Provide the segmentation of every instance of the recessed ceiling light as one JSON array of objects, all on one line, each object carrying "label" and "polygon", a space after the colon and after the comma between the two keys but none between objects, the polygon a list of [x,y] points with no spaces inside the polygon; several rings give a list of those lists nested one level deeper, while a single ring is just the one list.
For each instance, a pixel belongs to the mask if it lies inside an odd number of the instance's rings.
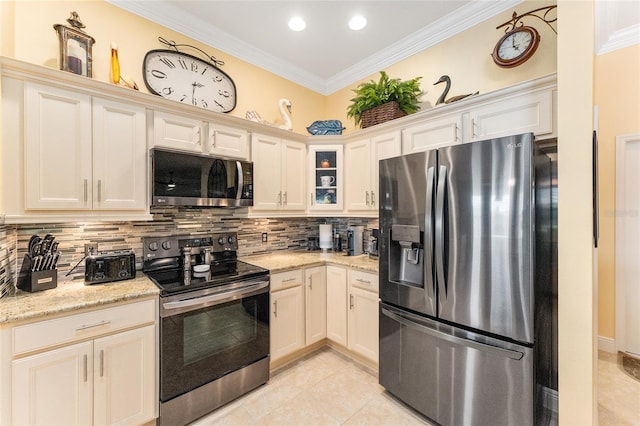
[{"label": "recessed ceiling light", "polygon": [[306,23],[302,17],[298,16],[294,16],[288,21],[288,25],[291,30],[296,31],[301,31],[305,29],[306,27]]},{"label": "recessed ceiling light", "polygon": [[349,21],[349,28],[353,30],[360,30],[364,28],[366,26],[367,22],[366,18],[361,15],[354,15]]}]

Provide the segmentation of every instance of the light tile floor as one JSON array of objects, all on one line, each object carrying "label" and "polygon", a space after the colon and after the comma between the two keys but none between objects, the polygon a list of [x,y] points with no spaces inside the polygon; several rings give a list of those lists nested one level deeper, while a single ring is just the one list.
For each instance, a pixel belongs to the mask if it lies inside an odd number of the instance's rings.
[{"label": "light tile floor", "polygon": [[328,348],[323,349],[272,374],[270,382],[194,423],[191,426],[229,425],[272,425],[276,426],[293,425],[379,425],[383,426],[416,425],[430,425],[425,419],[387,394],[377,382],[377,376],[357,363]]},{"label": "light tile floor", "polygon": [[[375,374],[331,349],[325,348],[274,373],[268,383],[209,415],[194,422],[191,426],[300,425],[368,425],[372,426],[421,425],[431,425],[427,420],[386,393],[378,383]],[[598,414],[600,426],[640,425],[640,382],[626,374],[617,361],[617,355],[600,351],[598,363]]]},{"label": "light tile floor", "polygon": [[598,399],[598,417],[600,426],[640,425],[640,382],[625,372],[618,361],[618,355],[600,351],[598,358],[598,385],[597,389]]}]

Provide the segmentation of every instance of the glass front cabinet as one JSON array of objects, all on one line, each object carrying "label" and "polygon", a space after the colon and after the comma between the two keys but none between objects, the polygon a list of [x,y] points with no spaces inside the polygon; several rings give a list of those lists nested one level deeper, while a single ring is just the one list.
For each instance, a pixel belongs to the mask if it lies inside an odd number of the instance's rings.
[{"label": "glass front cabinet", "polygon": [[309,211],[334,211],[343,209],[343,145],[310,145],[308,153],[309,157],[309,165],[310,177],[309,182],[310,188]]}]

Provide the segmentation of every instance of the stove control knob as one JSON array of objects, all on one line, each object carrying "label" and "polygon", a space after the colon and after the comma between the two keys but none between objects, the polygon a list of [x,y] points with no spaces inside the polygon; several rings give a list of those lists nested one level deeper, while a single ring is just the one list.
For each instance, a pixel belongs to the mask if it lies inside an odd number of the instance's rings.
[{"label": "stove control knob", "polygon": [[220,245],[224,245],[225,243],[225,239],[222,237],[221,236],[218,240],[218,244]]},{"label": "stove control knob", "polygon": [[156,242],[151,242],[149,245],[149,250],[154,251],[156,251],[158,248],[158,243]]},{"label": "stove control knob", "polygon": [[234,236],[229,236],[227,240],[229,244],[234,244],[236,239],[235,238]]},{"label": "stove control knob", "polygon": [[162,242],[162,248],[166,250],[172,249],[171,248],[171,242],[169,241],[166,241]]}]

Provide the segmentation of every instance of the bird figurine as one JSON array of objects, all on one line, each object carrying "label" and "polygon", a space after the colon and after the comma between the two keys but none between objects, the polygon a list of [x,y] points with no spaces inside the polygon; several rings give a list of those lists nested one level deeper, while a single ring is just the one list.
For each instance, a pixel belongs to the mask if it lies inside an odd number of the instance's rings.
[{"label": "bird figurine", "polygon": [[[291,110],[292,106],[291,102],[287,99],[283,98],[279,100],[279,109],[284,121],[284,124],[277,126],[281,129],[288,130],[292,130],[293,126],[292,127],[292,122],[289,116],[293,110]],[[289,113],[285,112],[285,107]]]},{"label": "bird figurine", "polygon": [[446,86],[443,92],[435,104],[438,105],[442,103],[447,104],[461,100],[470,96],[476,95],[480,92],[478,92],[461,95],[451,97],[447,99],[446,98],[451,86],[451,78],[447,75],[443,75],[434,85],[434,86],[443,82],[446,82]]},{"label": "bird figurine", "polygon": [[245,115],[246,119],[262,124],[268,125],[282,129],[287,130],[292,130],[293,126],[289,115],[285,111],[285,107],[290,114],[292,105],[289,100],[284,98],[279,100],[279,108],[281,115],[283,118],[284,124],[278,125],[271,123],[266,120],[262,118],[258,112],[254,110],[248,110]]}]

